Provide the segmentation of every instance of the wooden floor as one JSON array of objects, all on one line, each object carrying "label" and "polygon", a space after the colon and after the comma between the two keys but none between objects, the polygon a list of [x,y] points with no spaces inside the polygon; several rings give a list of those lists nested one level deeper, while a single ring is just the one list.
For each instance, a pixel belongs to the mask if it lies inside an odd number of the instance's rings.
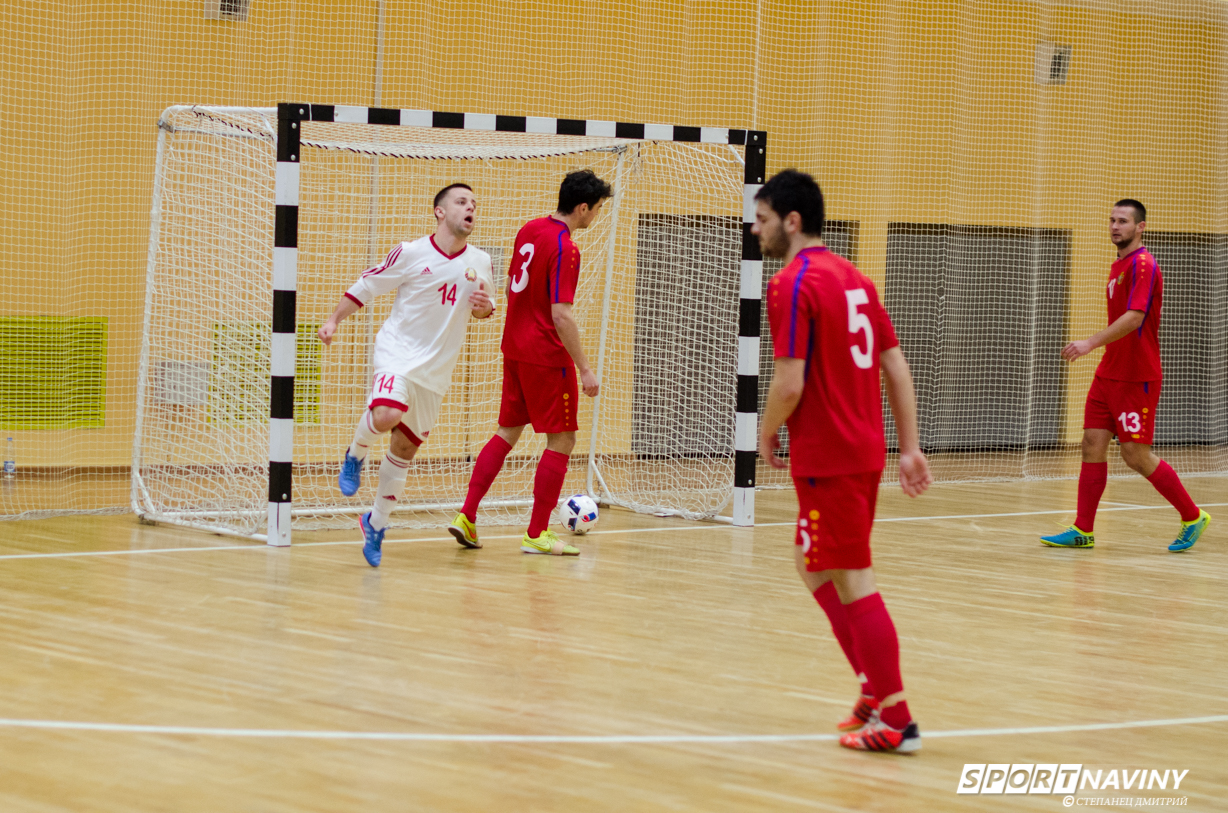
[{"label": "wooden floor", "polygon": [[1187,797],[1186,810],[1228,809],[1228,479],[1191,479],[1190,492],[1218,518],[1192,552],[1169,554],[1178,519],[1143,479],[1112,480],[1092,551],[1051,550],[1036,541],[1072,520],[1074,482],[941,486],[915,502],[884,489],[873,543],[881,590],[900,633],[906,691],[925,738],[922,753],[912,757],[858,754],[837,747],[833,725],[849,708],[857,687],[824,618],[792,570],[792,494],[761,491],[757,528],[737,529],[607,511],[577,560],[521,555],[515,529],[486,529],[487,549],[466,552],[438,532],[391,533],[379,571],[363,563],[356,532],[296,535],[292,550],[277,549],[166,527],[141,526],[131,515],[0,523],[0,811],[975,811],[1064,809],[1061,797],[956,795],[965,763],[1080,763],[1092,769],[1188,770],[1179,790],[1080,791],[1079,797]]}]

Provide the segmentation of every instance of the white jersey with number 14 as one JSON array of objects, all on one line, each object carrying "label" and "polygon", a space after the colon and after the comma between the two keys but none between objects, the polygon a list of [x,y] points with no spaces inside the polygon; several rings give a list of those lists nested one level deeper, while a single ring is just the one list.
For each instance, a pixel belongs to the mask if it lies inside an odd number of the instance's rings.
[{"label": "white jersey with number 14", "polygon": [[366,271],[346,295],[362,307],[378,296],[396,289],[396,298],[390,315],[376,337],[373,362],[375,371],[401,375],[432,391],[443,394],[449,387],[457,358],[463,345],[470,312],[469,296],[483,283],[493,299],[494,290],[491,255],[468,244],[459,254],[448,256],[436,246],[432,236],[426,236],[412,242],[404,242],[393,248],[383,263]]}]

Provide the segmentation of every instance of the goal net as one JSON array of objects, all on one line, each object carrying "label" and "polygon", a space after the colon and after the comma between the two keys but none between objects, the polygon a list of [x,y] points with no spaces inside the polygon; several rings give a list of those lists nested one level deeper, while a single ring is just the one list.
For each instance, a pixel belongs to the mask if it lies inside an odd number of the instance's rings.
[{"label": "goal net", "polygon": [[[446,524],[464,498],[472,462],[497,425],[501,376],[502,287],[516,231],[526,221],[555,211],[559,181],[569,171],[589,167],[614,185],[615,193],[592,228],[575,234],[582,253],[581,281],[574,308],[585,346],[603,381],[600,399],[581,398],[579,437],[563,493],[589,492],[607,503],[694,518],[714,516],[729,504],[734,486],[734,436],[743,206],[743,148],[721,143],[303,121],[301,130],[293,464],[293,528],[349,527],[372,500],[373,465],[359,494],[346,499],[335,485],[339,463],[369,396],[373,338],[390,310],[392,296],[379,298],[345,322],[329,348],[314,335],[349,285],[397,244],[435,231],[431,200],[438,189],[457,180],[472,185],[478,198],[478,220],[470,242],[491,254],[500,291],[496,318],[472,322],[435,429],[414,460],[393,527]],[[270,358],[277,136],[276,110],[193,106],[169,108],[160,119],[133,472],[133,508],[147,518],[254,536],[265,523],[269,492]],[[485,523],[524,522],[531,502],[533,474],[545,437],[526,432],[483,504]]]}]

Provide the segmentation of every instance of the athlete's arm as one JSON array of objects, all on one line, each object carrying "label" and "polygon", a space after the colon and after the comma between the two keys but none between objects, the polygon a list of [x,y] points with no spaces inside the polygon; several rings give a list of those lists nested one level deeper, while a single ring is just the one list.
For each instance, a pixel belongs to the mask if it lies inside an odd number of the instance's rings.
[{"label": "athlete's arm", "polygon": [[478,290],[470,294],[469,299],[471,307],[471,315],[476,318],[480,319],[484,319],[490,316],[494,310],[494,302],[487,290],[485,281],[483,279]]},{"label": "athlete's arm", "polygon": [[1106,328],[1086,339],[1070,342],[1062,351],[1062,357],[1070,363],[1097,348],[1111,343],[1127,335],[1141,326],[1145,318],[1145,312],[1140,310],[1129,310]]},{"label": "athlete's arm", "polygon": [[786,357],[775,358],[773,378],[770,386],[762,423],[760,428],[759,449],[760,456],[775,468],[785,468],[788,463],[774,453],[779,447],[778,431],[799,404],[804,390],[806,360]]},{"label": "athlete's arm", "polygon": [[932,482],[927,460],[919,445],[916,393],[909,366],[898,344],[880,353],[879,358],[886,387],[889,405],[896,424],[900,453],[900,483],[903,490],[910,497],[917,497],[926,490]]},{"label": "athlete's arm", "polygon": [[596,397],[600,387],[600,381],[590,367],[582,346],[579,329],[574,320],[571,303],[553,303],[551,309],[553,324],[561,341],[575,363],[579,371],[582,390],[588,397]]},{"label": "athlete's arm", "polygon": [[318,336],[324,345],[329,346],[341,322],[359,310],[361,306],[348,296],[343,296],[330,317],[321,327],[318,332]]}]

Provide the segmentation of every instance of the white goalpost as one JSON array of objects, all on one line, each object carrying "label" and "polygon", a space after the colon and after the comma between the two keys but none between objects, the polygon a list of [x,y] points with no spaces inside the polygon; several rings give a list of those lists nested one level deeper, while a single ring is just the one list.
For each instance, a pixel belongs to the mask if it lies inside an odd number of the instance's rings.
[{"label": "white goalpost", "polygon": [[[331,347],[324,348],[314,334],[346,287],[397,243],[435,230],[430,202],[436,190],[456,180],[472,185],[480,203],[472,243],[491,253],[500,280],[519,225],[556,209],[558,183],[566,172],[587,166],[612,183],[616,194],[593,227],[575,236],[584,257],[574,310],[602,383],[602,395],[580,404],[581,437],[563,490],[639,511],[753,524],[762,260],[751,232],[754,193],[764,181],[766,139],[762,131],[308,104],[283,104],[274,109],[174,105],[160,116],[132,472],[132,507],[143,518],[289,545],[292,529],[348,527],[371,500],[369,485],[348,499],[335,486],[340,460],[369,392],[371,341],[390,308],[391,297],[371,303],[346,323]],[[496,428],[501,377],[501,311],[492,320],[473,321],[437,426],[413,463],[392,527],[446,525],[463,500],[473,459]],[[545,439],[525,436],[482,505],[481,523],[523,522],[531,502],[533,471]]]}]

